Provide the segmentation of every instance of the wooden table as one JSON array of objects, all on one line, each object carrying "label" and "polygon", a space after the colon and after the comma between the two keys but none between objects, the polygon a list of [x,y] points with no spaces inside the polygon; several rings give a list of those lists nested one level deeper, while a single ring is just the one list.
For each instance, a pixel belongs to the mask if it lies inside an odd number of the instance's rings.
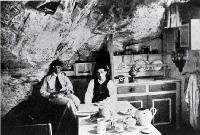
[{"label": "wooden table", "polygon": [[[93,122],[90,121],[89,118],[84,118],[86,119],[80,118],[78,124],[79,124],[78,131],[78,135],[98,135],[97,132],[97,123]],[[106,134],[104,135],[146,135],[142,133],[141,130],[145,128],[141,126],[136,126],[134,131],[129,132],[129,131],[124,130],[123,132],[119,133],[118,133],[112,129],[108,130],[106,130]],[[152,125],[148,127],[150,128],[152,132],[149,134],[145,134],[148,135],[161,135],[161,133]]]},{"label": "wooden table", "polygon": [[[98,134],[97,133],[97,122],[93,122],[90,120],[90,116],[85,116],[87,117],[78,117],[78,135],[100,135]],[[108,129],[106,130],[106,134],[104,135],[146,135],[140,131],[146,127],[140,126],[135,126],[135,128],[132,132],[124,130],[123,132],[119,133],[118,133],[113,129]],[[161,133],[152,125],[151,125],[147,128],[151,129],[152,132],[149,134],[145,134],[148,135],[161,135]],[[83,107],[88,106],[86,105],[82,105]]]}]

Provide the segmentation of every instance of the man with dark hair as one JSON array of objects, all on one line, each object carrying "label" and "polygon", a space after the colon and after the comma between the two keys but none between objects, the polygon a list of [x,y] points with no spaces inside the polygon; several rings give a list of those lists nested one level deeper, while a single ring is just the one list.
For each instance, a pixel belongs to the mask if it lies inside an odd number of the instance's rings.
[{"label": "man with dark hair", "polygon": [[112,80],[110,80],[109,71],[109,70],[108,66],[104,65],[98,65],[96,68],[95,72],[94,79],[92,79],[89,83],[85,96],[85,103],[90,103],[101,102],[99,101],[109,100],[110,102],[118,100],[117,99],[116,88]]},{"label": "man with dark hair", "polygon": [[[47,75],[44,79],[43,84],[40,90],[41,96],[47,99],[52,105],[53,109],[61,110],[61,116],[59,116],[57,117],[61,120],[54,120],[59,122],[57,122],[57,131],[62,125],[63,127],[68,128],[72,128],[70,127],[65,127],[67,125],[63,125],[63,119],[66,119],[65,117],[72,117],[76,119],[76,115],[77,107],[80,103],[80,100],[72,93],[74,93],[72,84],[68,77],[67,77],[66,73],[62,71],[63,63],[59,60],[54,60],[50,65],[48,74]],[[71,124],[69,120],[69,118],[67,118],[68,120],[67,120],[68,124]],[[65,114],[68,113],[67,115]],[[57,115],[59,114],[54,114]]]}]

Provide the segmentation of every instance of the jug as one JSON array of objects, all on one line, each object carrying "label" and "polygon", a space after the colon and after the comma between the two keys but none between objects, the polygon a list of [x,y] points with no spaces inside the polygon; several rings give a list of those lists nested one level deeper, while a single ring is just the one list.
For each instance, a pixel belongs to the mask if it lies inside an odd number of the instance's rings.
[{"label": "jug", "polygon": [[142,126],[146,126],[150,125],[153,118],[157,111],[157,109],[153,107],[149,110],[148,108],[139,108],[137,111],[136,109],[135,116],[138,124]]}]

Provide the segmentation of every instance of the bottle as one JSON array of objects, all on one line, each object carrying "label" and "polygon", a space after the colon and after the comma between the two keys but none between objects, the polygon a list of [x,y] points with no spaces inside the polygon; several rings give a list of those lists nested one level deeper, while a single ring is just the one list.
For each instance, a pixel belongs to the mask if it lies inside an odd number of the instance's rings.
[{"label": "bottle", "polygon": [[130,70],[129,73],[129,75],[132,77],[129,78],[129,82],[134,82],[134,77],[136,73],[135,68],[134,70],[134,65],[133,65]]}]

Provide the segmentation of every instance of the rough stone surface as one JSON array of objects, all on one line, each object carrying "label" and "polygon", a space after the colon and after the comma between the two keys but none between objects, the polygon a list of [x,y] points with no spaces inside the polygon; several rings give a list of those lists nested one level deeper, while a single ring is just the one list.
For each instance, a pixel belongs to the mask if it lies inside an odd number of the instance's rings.
[{"label": "rough stone surface", "polygon": [[[99,49],[106,34],[113,34],[113,41],[115,45],[121,47],[126,40],[138,40],[147,37],[152,37],[160,35],[162,24],[163,14],[165,9],[163,5],[165,3],[157,0],[144,1],[116,0],[118,1],[109,0],[111,1],[102,0],[104,1],[94,0],[84,0],[80,1],[62,1],[53,15],[43,13],[34,9],[27,5],[28,2],[2,2],[2,31],[1,29],[2,37],[2,48],[18,59],[12,59],[3,58],[3,62],[6,63],[9,59],[14,63],[23,60],[25,68],[34,67],[38,67],[41,63],[46,64],[58,57],[64,61],[71,60],[72,56],[75,60],[79,58],[74,57],[78,49],[83,56],[88,55],[88,52]],[[12,69],[13,67],[7,64],[4,68]],[[22,64],[16,64],[15,67],[19,66],[20,69]]]},{"label": "rough stone surface", "polygon": [[27,82],[26,78],[22,77],[18,78],[19,79],[9,76],[11,75],[8,75],[4,74],[1,84],[1,116],[3,116],[7,113],[14,107],[24,100],[28,99],[28,98],[31,94],[32,93],[31,88],[31,83],[29,82]]}]

